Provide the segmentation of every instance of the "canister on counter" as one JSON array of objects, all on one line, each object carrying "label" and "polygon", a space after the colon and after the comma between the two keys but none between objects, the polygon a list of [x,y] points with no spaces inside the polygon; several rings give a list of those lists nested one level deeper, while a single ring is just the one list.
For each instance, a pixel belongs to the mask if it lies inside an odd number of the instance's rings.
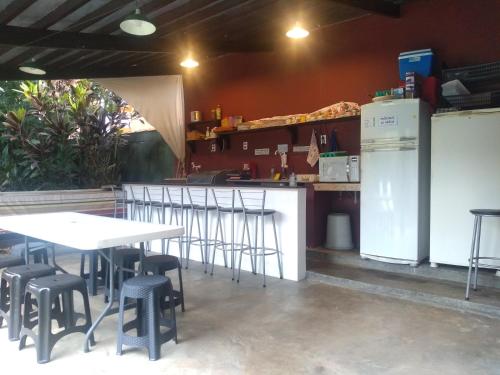
[{"label": "canister on counter", "polygon": [[191,114],[191,122],[197,122],[201,121],[202,117],[201,116],[201,112],[196,110],[195,111],[191,111],[190,116]]}]

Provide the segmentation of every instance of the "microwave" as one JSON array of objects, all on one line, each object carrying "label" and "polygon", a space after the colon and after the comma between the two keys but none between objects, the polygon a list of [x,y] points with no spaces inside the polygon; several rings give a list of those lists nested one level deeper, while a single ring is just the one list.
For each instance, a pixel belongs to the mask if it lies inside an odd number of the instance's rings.
[{"label": "microwave", "polygon": [[320,154],[319,163],[319,182],[360,182],[360,159],[359,155],[343,156],[329,156],[331,153]]}]

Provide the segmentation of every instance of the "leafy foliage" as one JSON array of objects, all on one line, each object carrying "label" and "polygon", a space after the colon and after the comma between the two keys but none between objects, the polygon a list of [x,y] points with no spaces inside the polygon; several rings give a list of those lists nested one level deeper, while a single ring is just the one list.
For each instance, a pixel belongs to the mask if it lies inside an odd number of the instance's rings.
[{"label": "leafy foliage", "polygon": [[[23,81],[16,90],[12,87],[3,88],[4,93],[10,90],[6,100],[0,100],[3,120],[0,126],[0,190],[27,190],[73,188],[90,188],[118,182],[119,178],[118,150],[126,143],[121,131],[136,114],[123,111],[125,103],[113,93],[88,80],[68,81]],[[6,112],[5,107],[18,104]]]}]

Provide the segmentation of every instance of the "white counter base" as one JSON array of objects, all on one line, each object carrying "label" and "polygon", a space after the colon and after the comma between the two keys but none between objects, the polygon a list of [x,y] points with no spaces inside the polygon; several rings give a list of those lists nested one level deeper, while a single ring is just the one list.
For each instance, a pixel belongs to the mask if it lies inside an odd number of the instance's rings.
[{"label": "white counter base", "polygon": [[[279,249],[282,255],[283,277],[288,280],[297,281],[304,279],[306,272],[306,188],[270,188],[266,189],[259,187],[213,187],[219,191],[230,191],[234,189],[244,191],[261,191],[266,190],[266,209],[274,209],[276,212],[275,216]],[[263,266],[262,259],[265,258],[266,276],[279,277],[279,271],[276,254],[264,257],[258,257],[257,272],[261,274]],[[271,217],[265,217],[265,246],[275,248]],[[123,188],[131,199],[131,188],[136,199],[143,199],[143,184],[124,184]],[[243,219],[243,214],[235,214],[235,243],[241,243]],[[160,202],[162,198],[161,192],[163,185],[147,185],[152,199]],[[215,238],[216,210],[209,211],[209,238]],[[225,214],[223,218],[225,241],[230,242],[231,229],[230,222],[230,214]],[[192,244],[190,251],[190,260],[201,261],[201,253],[198,245]],[[253,217],[249,217],[249,225],[251,241],[253,247],[255,242],[255,223]],[[248,255],[243,255],[241,270],[251,271],[251,263]],[[179,257],[179,248],[176,242],[171,242],[168,253]],[[216,251],[215,265],[224,265],[223,251]],[[161,253],[161,241],[153,241],[152,251]],[[208,197],[208,205],[214,205],[214,201],[209,186]],[[188,188],[184,185],[165,185],[166,188]],[[205,187],[189,186],[190,191],[199,191]],[[196,219],[193,228],[193,236],[198,236]],[[204,214],[200,212],[202,231],[204,227]],[[235,206],[241,206],[238,195],[236,193]],[[170,216],[170,209],[167,207],[166,218],[167,224]],[[157,214],[153,214],[153,222],[158,222]],[[238,266],[239,256],[239,251],[236,255],[236,267]],[[260,223],[258,244],[261,244]],[[209,250],[211,263],[213,246]],[[228,252],[228,262],[230,262],[230,252]],[[185,232],[189,233],[188,226]],[[175,216],[172,223],[175,224]]]}]

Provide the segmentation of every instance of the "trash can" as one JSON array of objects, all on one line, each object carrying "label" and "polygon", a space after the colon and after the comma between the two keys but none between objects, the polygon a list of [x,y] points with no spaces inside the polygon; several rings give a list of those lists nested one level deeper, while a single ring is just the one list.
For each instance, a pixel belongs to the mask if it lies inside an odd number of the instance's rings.
[{"label": "trash can", "polygon": [[340,250],[350,250],[354,247],[352,239],[352,234],[351,230],[350,217],[348,214],[342,213],[332,213],[328,215],[326,233],[326,240],[325,247],[329,249]]}]

